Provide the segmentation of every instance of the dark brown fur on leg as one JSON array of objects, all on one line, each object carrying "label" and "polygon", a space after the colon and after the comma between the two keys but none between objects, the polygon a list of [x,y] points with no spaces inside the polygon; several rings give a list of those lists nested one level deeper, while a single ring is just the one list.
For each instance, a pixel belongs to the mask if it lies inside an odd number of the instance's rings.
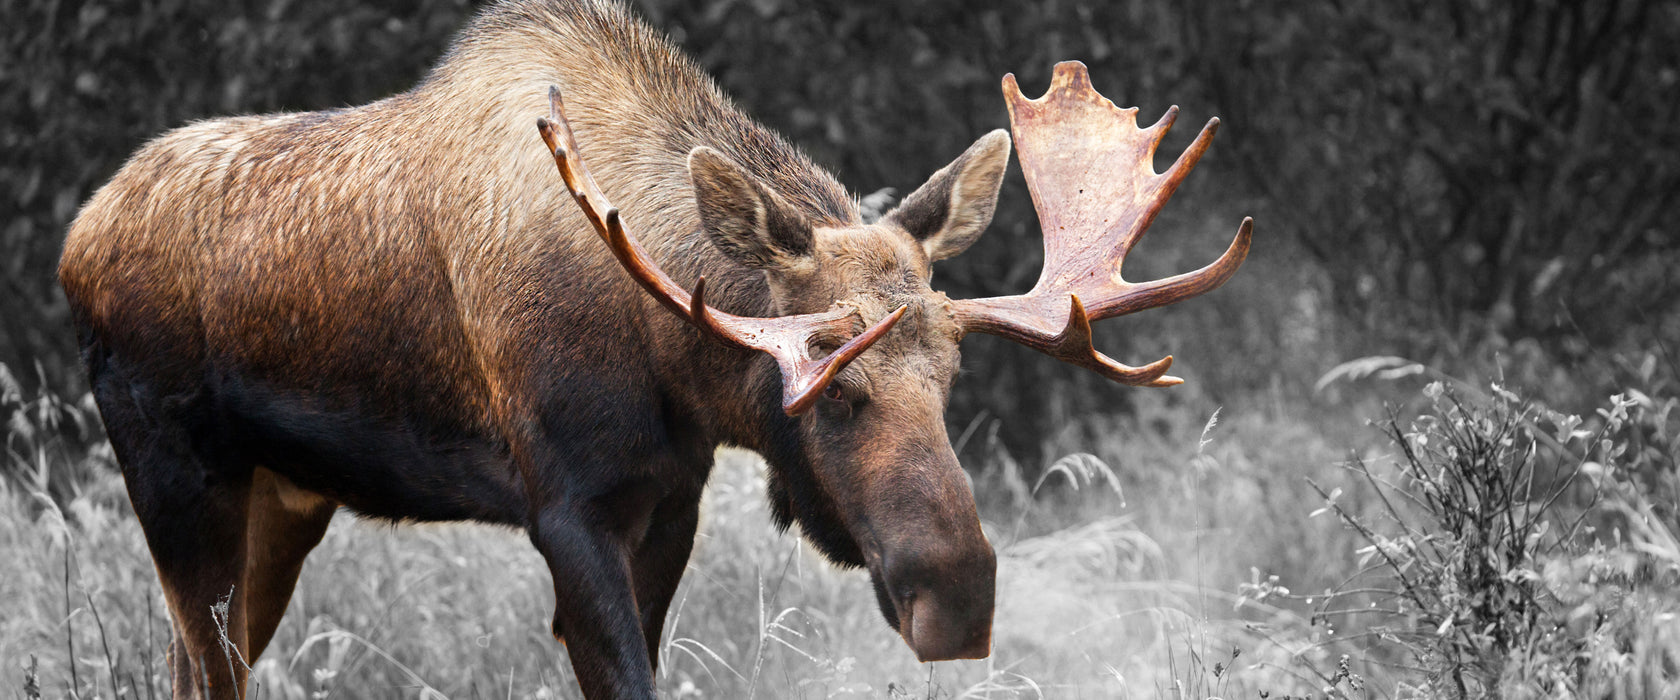
[{"label": "dark brown fur on leg", "polygon": [[656,507],[649,529],[631,560],[634,588],[650,662],[656,672],[664,623],[671,601],[679,585],[691,554],[699,517],[699,497],[681,493],[667,498]]},{"label": "dark brown fur on leg", "polygon": [[632,594],[627,555],[614,539],[577,512],[558,508],[541,514],[539,526],[531,529],[533,542],[548,562],[555,583],[556,607],[553,626],[556,636],[563,640],[585,698],[631,698],[652,700],[655,696],[651,668],[638,628],[638,615]]},{"label": "dark brown fur on leg", "polygon": [[[218,447],[197,432],[211,422],[201,393],[166,381],[138,379],[134,366],[96,345],[85,352],[94,394],[125,477],[130,499],[151,551],[172,620],[173,638],[168,653],[175,699],[214,698],[218,700],[243,698],[248,660],[244,598],[247,510],[251,486],[251,470],[233,459],[217,458]],[[217,622],[218,614],[224,615],[225,637]]]},{"label": "dark brown fur on leg", "polygon": [[[243,593],[237,588],[243,584],[245,520],[242,513],[245,495],[215,489],[191,506],[147,508],[152,514],[141,519],[171,614],[174,634],[169,653],[175,699],[221,698],[242,698],[250,655]],[[225,618],[218,625],[219,606],[225,604]],[[157,510],[174,510],[174,515],[159,515]],[[137,512],[142,510],[140,498],[135,499]]]},{"label": "dark brown fur on leg", "polygon": [[269,470],[259,468],[254,473],[248,513],[244,598],[247,615],[246,631],[250,650],[248,661],[253,664],[269,643],[287,608],[307,554],[318,544],[328,528],[337,504],[317,494],[299,488]]}]

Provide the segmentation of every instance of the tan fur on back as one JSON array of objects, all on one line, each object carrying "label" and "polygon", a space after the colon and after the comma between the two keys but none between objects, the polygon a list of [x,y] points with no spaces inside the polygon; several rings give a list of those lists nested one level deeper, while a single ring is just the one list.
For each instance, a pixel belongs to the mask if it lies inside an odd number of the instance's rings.
[{"label": "tan fur on back", "polygon": [[[147,144],[86,206],[67,236],[60,276],[80,315],[109,342],[176,342],[182,355],[200,352],[257,377],[284,377],[324,392],[347,383],[380,388],[422,367],[443,381],[438,391],[411,400],[468,407],[476,421],[497,421],[519,410],[522,355],[557,349],[552,326],[584,318],[634,344],[651,303],[623,277],[567,196],[534,127],[551,84],[560,85],[586,161],[644,243],[679,281],[691,282],[696,270],[723,265],[698,230],[685,164],[688,150],[703,143],[723,151],[819,223],[856,224],[856,208],[840,185],[781,140],[741,115],[688,59],[617,4],[603,0],[517,0],[492,6],[469,26],[433,73],[410,92],[354,109],[212,120],[177,129]],[[738,297],[746,287],[724,280],[712,288],[714,303],[762,312],[763,301]],[[390,375],[362,366],[373,347],[392,354]],[[123,320],[145,319],[159,330],[117,332]]]}]

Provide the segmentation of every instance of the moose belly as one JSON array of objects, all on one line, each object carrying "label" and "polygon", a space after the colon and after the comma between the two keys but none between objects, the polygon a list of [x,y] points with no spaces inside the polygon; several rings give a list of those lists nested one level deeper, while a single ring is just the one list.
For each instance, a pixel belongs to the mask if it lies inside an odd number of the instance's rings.
[{"label": "moose belly", "polygon": [[521,526],[526,512],[524,498],[505,446],[432,416],[407,414],[344,396],[325,395],[248,380],[223,379],[215,391],[218,412],[223,418],[222,438],[248,462],[263,465],[302,488],[331,498],[364,515],[398,521],[471,520]]}]

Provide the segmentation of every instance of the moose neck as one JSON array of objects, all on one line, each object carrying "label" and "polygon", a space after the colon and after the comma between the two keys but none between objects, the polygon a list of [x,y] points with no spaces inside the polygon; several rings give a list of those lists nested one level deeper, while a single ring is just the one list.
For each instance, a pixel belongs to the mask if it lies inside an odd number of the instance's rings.
[{"label": "moose neck", "polygon": [[[838,181],[786,141],[738,111],[703,71],[667,40],[616,3],[515,1],[476,21],[418,91],[431,122],[439,109],[454,109],[457,122],[476,125],[462,139],[496,139],[496,149],[476,143],[448,150],[505,173],[506,190],[493,195],[501,212],[529,212],[523,225],[511,225],[532,247],[559,247],[554,258],[574,267],[589,267],[596,286],[641,310],[644,343],[666,381],[679,384],[668,391],[705,426],[710,440],[775,452],[763,436],[797,429],[768,388],[780,388],[780,374],[766,356],[717,344],[665,311],[616,269],[603,244],[580,222],[533,128],[550,84],[558,85],[583,158],[642,245],[676,283],[691,288],[704,276],[709,305],[738,316],[779,316],[762,272],[741,266],[718,251],[702,229],[688,170],[691,149],[706,145],[729,158],[818,227],[846,227],[860,223],[856,204]],[[556,229],[564,230],[563,241],[544,242]]]},{"label": "moose neck", "polygon": [[[848,226],[860,222],[856,203],[835,178],[778,135],[741,113],[705,73],[673,44],[617,3],[514,0],[469,26],[450,53],[418,89],[430,122],[448,110],[453,121],[472,126],[464,140],[495,139],[499,148],[487,149],[475,142],[455,151],[483,163],[496,163],[503,172],[511,161],[547,194],[563,191],[533,126],[543,109],[548,86],[559,85],[580,149],[604,192],[623,211],[627,226],[678,282],[691,285],[700,274],[708,276],[710,298],[727,311],[729,304],[754,305],[760,295],[726,299],[723,288],[710,288],[714,277],[745,272],[715,253],[700,227],[687,165],[689,153],[701,145],[722,153],[818,226]],[[566,201],[550,201],[523,205],[571,207]],[[532,194],[527,184],[518,195]]]},{"label": "moose neck", "polygon": [[[795,503],[814,499],[810,468],[799,447],[798,422],[780,411],[780,373],[769,356],[719,344],[661,307],[616,266],[603,242],[581,220],[534,128],[550,84],[559,86],[583,159],[650,255],[679,284],[691,289],[704,276],[709,306],[746,317],[779,315],[762,272],[742,266],[716,250],[701,227],[688,171],[688,156],[694,148],[705,145],[727,156],[818,226],[849,226],[860,222],[856,204],[837,180],[776,134],[739,112],[715,84],[673,45],[615,3],[529,1],[506,4],[469,27],[445,60],[399,108],[428,124],[457,123],[471,127],[426,135],[440,142],[435,152],[463,161],[454,171],[500,173],[492,182],[468,184],[453,197],[476,201],[508,217],[491,242],[462,241],[452,247],[461,250],[511,250],[510,256],[536,260],[535,249],[568,270],[554,279],[610,296],[593,302],[636,310],[642,321],[634,323],[644,357],[657,364],[669,405],[700,431],[706,444],[738,444],[764,454],[785,489],[775,508],[785,523]],[[464,274],[497,274],[500,264],[463,265]],[[438,182],[439,190],[462,187],[453,182]]]}]

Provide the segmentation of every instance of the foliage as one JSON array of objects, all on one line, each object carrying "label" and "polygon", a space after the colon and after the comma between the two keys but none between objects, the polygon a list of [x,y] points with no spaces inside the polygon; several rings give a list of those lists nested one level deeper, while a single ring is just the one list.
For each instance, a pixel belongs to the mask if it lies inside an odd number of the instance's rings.
[{"label": "foliage", "polygon": [[[1438,381],[1426,387],[1429,411],[1407,425],[1392,417],[1385,428],[1398,453],[1392,474],[1359,459],[1350,468],[1368,487],[1368,508],[1345,502],[1342,490],[1313,486],[1327,500],[1320,512],[1332,512],[1365,542],[1357,553],[1359,572],[1322,596],[1313,621],[1352,614],[1365,617],[1365,657],[1415,667],[1414,689],[1426,697],[1663,697],[1680,691],[1680,608],[1672,594],[1680,585],[1680,522],[1675,521],[1680,441],[1673,440],[1680,398],[1655,399],[1638,390],[1615,396],[1588,421],[1528,403],[1496,384],[1491,394],[1467,400]],[[1250,585],[1245,593],[1260,601],[1279,594],[1276,582]]]},{"label": "foliage", "polygon": [[72,403],[53,392],[45,380],[38,382],[35,398],[26,400],[24,390],[8,366],[0,363],[0,416],[6,419],[5,437],[0,458],[0,482],[18,483],[30,492],[46,495],[60,502],[68,501],[76,488],[97,473],[111,470],[113,463],[108,444],[101,441],[103,434],[91,395],[84,395],[81,401]]}]

